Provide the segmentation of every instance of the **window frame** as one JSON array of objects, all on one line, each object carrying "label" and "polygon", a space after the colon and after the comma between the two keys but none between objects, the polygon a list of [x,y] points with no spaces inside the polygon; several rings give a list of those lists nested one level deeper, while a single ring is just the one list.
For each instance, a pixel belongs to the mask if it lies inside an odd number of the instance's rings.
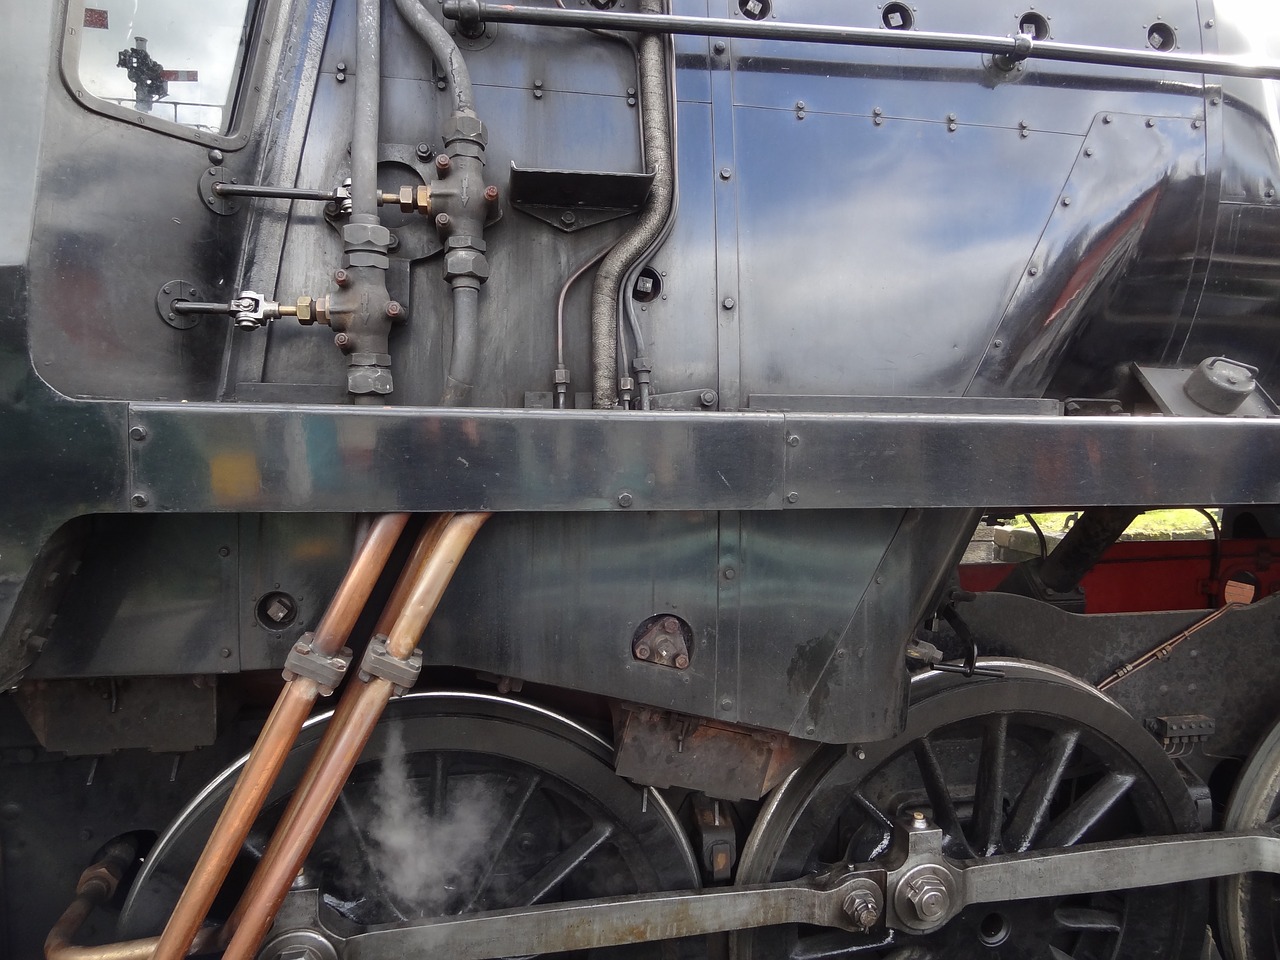
[{"label": "window frame", "polygon": [[75,101],[88,110],[145,129],[203,145],[233,151],[246,146],[249,138],[249,109],[260,90],[273,38],[265,32],[273,22],[280,0],[249,0],[244,28],[246,35],[243,54],[228,100],[232,120],[227,133],[217,133],[192,127],[100,98],[90,93],[80,80],[79,71],[84,12],[89,0],[67,0],[62,30],[60,69],[63,82]]}]

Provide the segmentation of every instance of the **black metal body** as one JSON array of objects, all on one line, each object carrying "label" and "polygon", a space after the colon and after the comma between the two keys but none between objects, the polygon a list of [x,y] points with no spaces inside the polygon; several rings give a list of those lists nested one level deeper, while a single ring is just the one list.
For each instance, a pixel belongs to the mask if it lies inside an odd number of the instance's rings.
[{"label": "black metal body", "polygon": [[[1280,38],[1215,13],[1209,0],[1077,0],[1049,12],[1050,37],[1019,45],[1017,10],[978,0],[917,9],[918,49],[896,49],[873,4],[782,3],[760,24],[725,0],[674,0],[672,14],[749,25],[670,40],[676,205],[664,238],[643,260],[646,286],[622,289],[652,374],[652,410],[553,409],[557,297],[572,271],[628,230],[648,188],[633,49],[617,37],[550,23],[567,15],[550,7],[464,32],[442,16],[466,5],[427,5],[458,38],[485,125],[484,178],[500,198],[467,222],[472,253],[483,249],[477,376],[468,409],[442,409],[453,339],[448,230],[389,201],[378,212],[393,234],[385,288],[408,314],[389,324],[394,391],[382,406],[346,403],[348,362],[327,328],[282,318],[254,331],[212,314],[188,324],[157,314],[157,291],[175,280],[211,304],[253,289],[282,304],[332,293],[343,249],[342,183],[352,176],[356,3],[274,0],[251,9],[233,124],[205,132],[94,100],[77,73],[83,3],[46,0],[5,9],[0,25],[23,40],[0,63],[10,97],[0,142],[0,608],[0,684],[239,674],[278,668],[291,644],[316,622],[347,563],[360,513],[494,510],[424,639],[427,662],[834,744],[887,740],[902,730],[907,706],[904,646],[934,610],[980,511],[1047,507],[1280,504],[1280,419],[1064,416],[1058,400],[1105,397],[1146,413],[1131,364],[1180,369],[1219,355],[1256,367],[1261,388],[1280,396],[1280,157],[1275,78]],[[390,3],[383,4],[378,188],[445,187],[440,130],[453,109],[450,79]],[[569,406],[590,382],[589,275],[568,292],[564,314]],[[691,628],[687,669],[639,661],[632,653],[637,628],[656,615],[676,615]],[[13,935],[25,946],[46,923],[53,880],[30,887],[41,909]],[[1199,58],[1241,57],[1243,76],[1194,73]],[[1147,36],[1156,23],[1177,37],[1165,71]],[[16,715],[0,730],[0,748],[34,749]],[[292,609],[281,622],[263,616],[262,598],[281,593]],[[65,849],[51,878],[65,885],[84,851]],[[10,891],[26,885],[10,839],[4,841]],[[308,199],[243,188],[213,196],[210,176]],[[769,25],[829,26],[818,43]],[[84,806],[60,780],[57,817]],[[1132,50],[1140,56],[1078,55],[1077,47]],[[14,816],[29,839],[27,783]],[[932,44],[924,34],[997,38]],[[163,788],[165,815],[176,813],[180,793]],[[640,351],[624,321],[624,361]],[[1005,636],[999,650],[1030,652]]]}]

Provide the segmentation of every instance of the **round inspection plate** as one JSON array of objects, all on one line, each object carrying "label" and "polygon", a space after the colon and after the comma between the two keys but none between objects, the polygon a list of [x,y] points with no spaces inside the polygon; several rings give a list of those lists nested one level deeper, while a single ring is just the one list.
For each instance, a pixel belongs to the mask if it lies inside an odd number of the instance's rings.
[{"label": "round inspection plate", "polygon": [[232,183],[236,182],[231,170],[223,166],[211,166],[204,169],[199,179],[198,190],[202,202],[214,213],[223,216],[234,215],[240,208],[239,198],[221,196],[215,193],[213,188],[215,183]]},{"label": "round inspection plate", "polygon": [[179,330],[191,329],[199,323],[199,315],[177,313],[173,308],[175,303],[182,301],[199,301],[197,289],[192,283],[182,280],[170,280],[163,284],[157,293],[156,308],[161,319],[170,326]]}]

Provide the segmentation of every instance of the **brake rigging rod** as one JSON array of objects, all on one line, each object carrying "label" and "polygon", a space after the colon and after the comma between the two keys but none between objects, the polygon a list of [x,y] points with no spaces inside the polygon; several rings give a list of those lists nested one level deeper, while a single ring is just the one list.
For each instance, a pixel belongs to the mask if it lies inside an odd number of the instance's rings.
[{"label": "brake rigging rod", "polygon": [[485,513],[458,514],[448,521],[407,594],[403,608],[387,636],[373,636],[364,655],[355,682],[348,682],[338,711],[347,722],[330,724],[305,776],[306,789],[297,791],[291,805],[295,812],[278,826],[238,909],[239,921],[224,952],[224,960],[250,960],[255,954],[389,701],[413,686],[421,669],[422,657],[416,647],[470,543],[491,514]]},{"label": "brake rigging rod", "polygon": [[410,516],[404,512],[381,515],[358,551],[313,636],[300,641],[286,662],[285,683],[274,707],[253,748],[177,904],[155,946],[153,960],[175,960],[186,955],[252,825],[262,807],[318,695],[332,693],[332,679],[341,679],[351,655],[344,646]]}]

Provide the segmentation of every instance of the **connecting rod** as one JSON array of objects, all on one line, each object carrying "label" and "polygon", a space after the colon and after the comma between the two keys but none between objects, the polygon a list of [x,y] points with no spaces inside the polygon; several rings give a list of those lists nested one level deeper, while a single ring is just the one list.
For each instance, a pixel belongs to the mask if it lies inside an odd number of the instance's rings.
[{"label": "connecting rod", "polygon": [[389,700],[403,691],[403,669],[414,659],[417,643],[440,601],[462,557],[489,513],[460,514],[428,527],[419,541],[421,550],[414,551],[420,565],[410,586],[398,582],[395,592],[402,605],[387,635],[375,637],[369,648],[380,656],[365,655],[358,678],[348,683],[339,706],[281,824],[277,828],[247,890],[235,912],[236,920],[223,960],[249,960],[257,950]]},{"label": "connecting rod", "polygon": [[[321,682],[308,676],[294,675],[288,679],[243,768],[231,794],[162,934],[154,944],[153,960],[177,960],[187,953],[205,917],[301,730],[302,725],[321,691]],[[331,658],[340,653],[407,522],[408,513],[385,514],[377,520],[358,551],[309,644],[315,656]],[[102,953],[103,960],[112,954]]]}]

